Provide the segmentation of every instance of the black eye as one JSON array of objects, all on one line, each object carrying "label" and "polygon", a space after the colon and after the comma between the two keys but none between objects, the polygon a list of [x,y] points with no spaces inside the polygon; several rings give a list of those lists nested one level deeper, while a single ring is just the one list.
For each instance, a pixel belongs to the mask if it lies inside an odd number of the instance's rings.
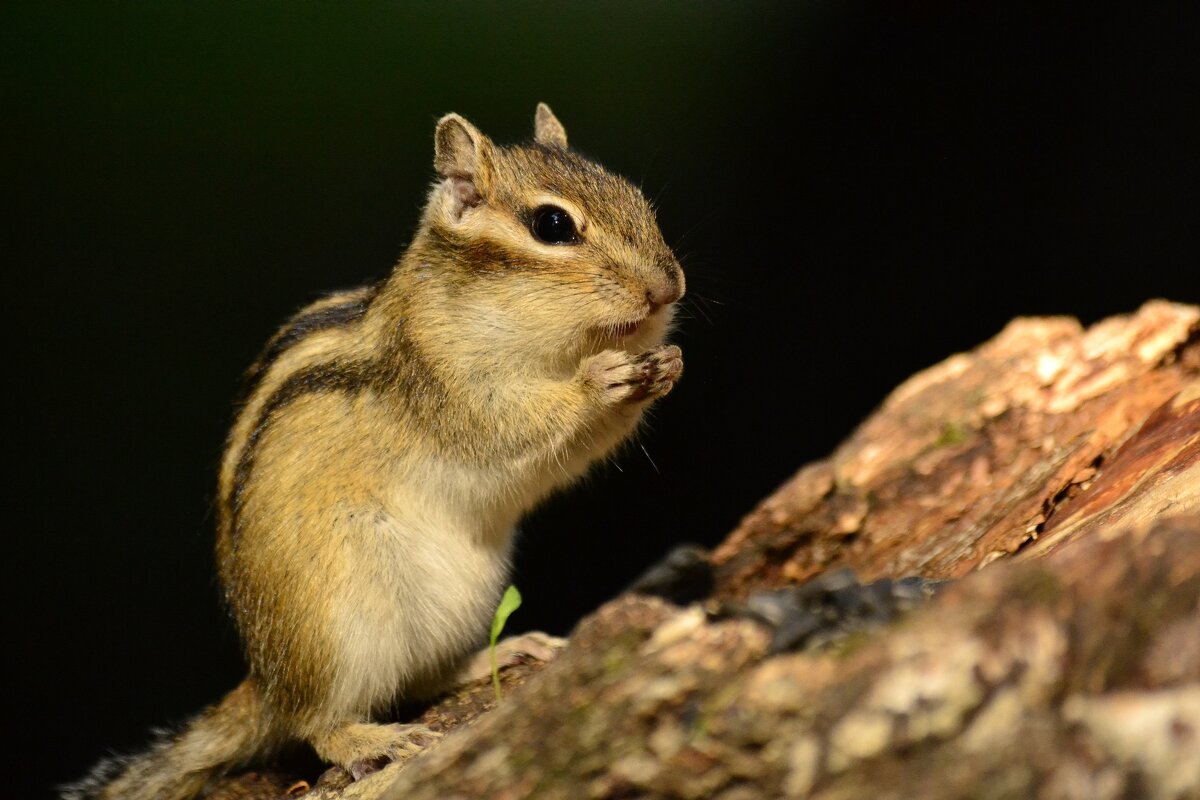
[{"label": "black eye", "polygon": [[534,237],[544,243],[557,245],[562,244],[577,244],[579,239],[575,224],[569,213],[563,209],[552,205],[545,205],[537,208],[533,213],[531,228]]}]

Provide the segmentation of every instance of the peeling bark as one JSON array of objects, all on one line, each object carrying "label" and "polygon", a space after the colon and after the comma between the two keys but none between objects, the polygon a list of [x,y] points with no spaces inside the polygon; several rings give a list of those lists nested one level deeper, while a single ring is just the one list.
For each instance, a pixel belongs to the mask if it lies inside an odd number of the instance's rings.
[{"label": "peeling bark", "polygon": [[[1177,512],[1199,508],[1200,398],[1200,308],[1155,301],[1132,315],[1108,319],[1085,331],[1071,319],[1018,319],[973,353],[957,355],[907,380],[829,459],[806,467],[750,513],[715,553],[721,594],[734,597],[758,588],[796,582],[832,567],[849,566],[865,577],[917,574],[939,578],[958,577],[1045,538],[1061,543],[1089,531],[1092,524],[1152,518],[1168,504]],[[1097,483],[1105,493],[1088,493]]]}]

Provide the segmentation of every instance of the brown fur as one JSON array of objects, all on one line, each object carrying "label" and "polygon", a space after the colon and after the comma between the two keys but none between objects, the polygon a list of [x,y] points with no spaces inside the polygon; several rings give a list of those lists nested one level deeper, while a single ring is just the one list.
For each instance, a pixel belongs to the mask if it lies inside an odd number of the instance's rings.
[{"label": "brown fur", "polygon": [[[360,774],[366,764],[409,755],[417,732],[372,724],[396,699],[426,696],[442,688],[466,655],[480,644],[506,578],[513,525],[547,494],[571,482],[630,435],[647,403],[669,391],[683,368],[678,348],[661,345],[683,286],[682,272],[658,230],[651,207],[636,187],[567,149],[565,131],[546,105],[538,106],[533,143],[500,148],[457,114],[442,118],[435,134],[435,182],[415,238],[389,277],[377,286],[331,296],[299,312],[274,336],[250,372],[248,390],[229,436],[219,480],[218,566],[228,603],[244,642],[251,677],[184,732],[128,764],[118,776],[77,785],[67,797],[187,798],[210,777],[288,740],[306,740],[325,758]],[[547,204],[565,209],[577,225],[577,244],[541,243],[530,230],[536,209]]]}]

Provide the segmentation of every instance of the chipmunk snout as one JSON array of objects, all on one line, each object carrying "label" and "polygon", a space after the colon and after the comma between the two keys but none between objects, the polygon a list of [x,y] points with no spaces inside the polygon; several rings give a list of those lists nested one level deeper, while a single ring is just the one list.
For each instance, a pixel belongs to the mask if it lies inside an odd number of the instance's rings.
[{"label": "chipmunk snout", "polygon": [[654,281],[646,290],[646,299],[650,306],[651,314],[663,306],[671,304],[677,301],[683,296],[684,290],[681,274],[677,272],[669,276],[664,276],[659,280]]}]

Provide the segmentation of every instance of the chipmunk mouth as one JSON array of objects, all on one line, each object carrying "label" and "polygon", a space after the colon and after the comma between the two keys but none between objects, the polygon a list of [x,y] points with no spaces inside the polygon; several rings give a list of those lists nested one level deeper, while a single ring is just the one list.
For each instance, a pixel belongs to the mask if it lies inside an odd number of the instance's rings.
[{"label": "chipmunk mouth", "polygon": [[657,329],[665,316],[669,320],[670,315],[669,306],[663,306],[656,308],[652,307],[647,313],[637,319],[622,323],[606,325],[600,328],[606,338],[611,340],[624,341],[640,336]]},{"label": "chipmunk mouth", "polygon": [[614,338],[626,338],[636,333],[638,329],[645,320],[645,318],[625,323],[610,328],[611,334]]},{"label": "chipmunk mouth", "polygon": [[593,329],[598,336],[601,346],[614,344],[621,348],[641,348],[661,339],[665,328],[669,326],[672,310],[670,305],[656,307],[652,306],[635,319],[624,322],[598,325]]}]

